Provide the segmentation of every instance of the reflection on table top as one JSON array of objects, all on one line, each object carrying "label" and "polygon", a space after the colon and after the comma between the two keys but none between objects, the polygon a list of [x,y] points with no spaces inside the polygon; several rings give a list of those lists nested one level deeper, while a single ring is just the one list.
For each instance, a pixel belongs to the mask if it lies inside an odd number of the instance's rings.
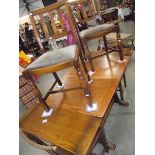
[{"label": "reflection on table top", "polygon": [[64,109],[58,109],[54,111],[50,117],[47,117],[47,123],[42,123],[43,118],[41,116],[43,111],[42,106],[38,105],[30,111],[25,114],[20,121],[20,126],[23,130],[47,141],[59,147],[69,151],[73,153],[74,154],[85,155],[88,150],[90,146],[94,139],[101,124],[102,119],[100,118],[87,115],[77,112]]},{"label": "reflection on table top", "polygon": [[[115,92],[124,73],[130,58],[130,56],[125,56],[126,61],[122,63],[118,62],[119,58],[113,54],[110,54],[110,61],[109,63],[106,57],[106,56],[93,60],[96,71],[95,75],[92,76],[93,81],[90,85],[93,99],[93,101],[98,103],[98,110],[94,112],[86,112],[86,99],[82,90],[76,90],[63,93],[52,94],[48,96],[47,101],[46,99],[47,104],[54,108],[54,109],[59,107],[60,108],[70,109],[83,113],[100,117],[103,117],[111,103],[111,101]],[[72,69],[65,75],[62,81],[65,85],[65,88],[77,87],[81,85],[80,84],[77,76],[75,71]]]}]

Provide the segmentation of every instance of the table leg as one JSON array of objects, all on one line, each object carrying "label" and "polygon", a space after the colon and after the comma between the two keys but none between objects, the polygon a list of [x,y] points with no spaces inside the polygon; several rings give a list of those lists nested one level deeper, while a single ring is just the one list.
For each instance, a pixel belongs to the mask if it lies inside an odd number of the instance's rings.
[{"label": "table leg", "polygon": [[[110,150],[115,150],[116,146],[117,145],[113,144],[106,139],[106,135],[104,129],[102,129],[102,131],[98,141],[100,142],[98,143],[101,143],[103,145],[104,149],[105,152],[109,153]],[[103,152],[103,151],[102,150],[102,152]]]},{"label": "table leg", "polygon": [[[121,106],[128,106],[130,104],[128,102],[124,101],[124,97],[123,100],[120,100],[118,96],[117,91],[114,95],[114,102],[119,104]],[[121,95],[121,90],[120,93]],[[122,93],[122,95],[123,95],[123,94]]]},{"label": "table leg", "polygon": [[106,153],[104,149],[103,149],[101,153],[101,155],[105,155],[105,153]]},{"label": "table leg", "polygon": [[121,80],[119,84],[120,95],[121,99],[119,104],[122,106],[128,106],[130,104],[128,103],[124,100],[123,92],[123,88],[122,87]]},{"label": "table leg", "polygon": [[126,76],[124,72],[123,78],[125,87],[127,87]]}]

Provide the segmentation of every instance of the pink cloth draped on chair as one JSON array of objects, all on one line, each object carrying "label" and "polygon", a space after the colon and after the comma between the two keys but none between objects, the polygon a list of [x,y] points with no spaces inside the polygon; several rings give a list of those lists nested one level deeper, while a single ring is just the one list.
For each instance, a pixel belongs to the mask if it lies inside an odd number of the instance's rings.
[{"label": "pink cloth draped on chair", "polygon": [[61,17],[64,22],[67,33],[68,31],[67,37],[67,41],[68,45],[72,45],[75,44],[75,41],[71,32],[70,25],[69,27],[69,22],[65,13],[64,13],[60,15],[62,16]]}]

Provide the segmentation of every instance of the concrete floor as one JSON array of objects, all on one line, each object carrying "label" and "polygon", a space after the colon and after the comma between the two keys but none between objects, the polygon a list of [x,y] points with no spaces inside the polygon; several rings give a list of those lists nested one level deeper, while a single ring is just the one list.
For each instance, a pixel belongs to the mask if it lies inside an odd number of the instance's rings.
[{"label": "concrete floor", "polygon": [[[133,54],[126,71],[127,85],[127,86],[124,90],[125,94],[124,92],[125,99],[131,104],[127,107],[122,107],[117,104],[114,104],[109,116],[104,127],[107,135],[108,140],[115,144],[116,144],[116,150],[114,151],[110,151],[109,155],[134,155],[135,153],[135,58],[134,54]],[[47,155],[49,154],[44,151],[40,150],[33,147],[24,141],[20,135],[19,138],[19,154],[22,155]],[[37,84],[43,95],[44,94],[45,94],[49,87],[49,81],[53,79],[51,74],[47,75],[45,75],[40,78]],[[126,21],[128,22],[121,23],[120,26],[120,31],[123,32],[130,33],[134,35],[134,25],[133,21]],[[101,154],[102,148],[103,150],[102,145],[98,144],[97,144],[93,151],[93,152],[98,154],[99,155]],[[19,107],[19,111],[20,117],[26,110],[26,109],[20,102]],[[96,48],[95,46],[96,42],[95,41],[89,43],[91,48]],[[64,75],[65,71],[61,72],[58,72],[58,73],[60,77]]]}]

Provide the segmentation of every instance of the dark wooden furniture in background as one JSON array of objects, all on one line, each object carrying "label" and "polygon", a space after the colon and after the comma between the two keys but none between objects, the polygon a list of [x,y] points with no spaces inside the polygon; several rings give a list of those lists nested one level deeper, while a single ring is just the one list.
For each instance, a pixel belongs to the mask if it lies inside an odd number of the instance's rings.
[{"label": "dark wooden furniture in background", "polygon": [[101,13],[101,17],[104,23],[109,22],[110,22],[114,21],[118,19],[118,9],[115,9],[111,10],[105,10]]},{"label": "dark wooden furniture in background", "polygon": [[[46,109],[46,107],[48,108],[46,104],[42,98],[42,96],[32,77],[27,76],[22,74],[23,73],[20,73],[19,80],[19,98],[24,106],[28,109],[34,105],[35,104],[42,104],[45,109]],[[52,86],[53,87],[58,83],[60,85],[62,85],[62,83],[59,78],[56,72],[54,72],[53,75],[55,79],[55,81]]]},{"label": "dark wooden furniture in background", "polygon": [[33,91],[34,88],[26,78],[22,75],[20,75],[19,78],[19,97],[21,101],[24,105],[25,107],[29,109],[33,104],[39,103],[39,99],[38,95],[34,93],[34,89]]}]

